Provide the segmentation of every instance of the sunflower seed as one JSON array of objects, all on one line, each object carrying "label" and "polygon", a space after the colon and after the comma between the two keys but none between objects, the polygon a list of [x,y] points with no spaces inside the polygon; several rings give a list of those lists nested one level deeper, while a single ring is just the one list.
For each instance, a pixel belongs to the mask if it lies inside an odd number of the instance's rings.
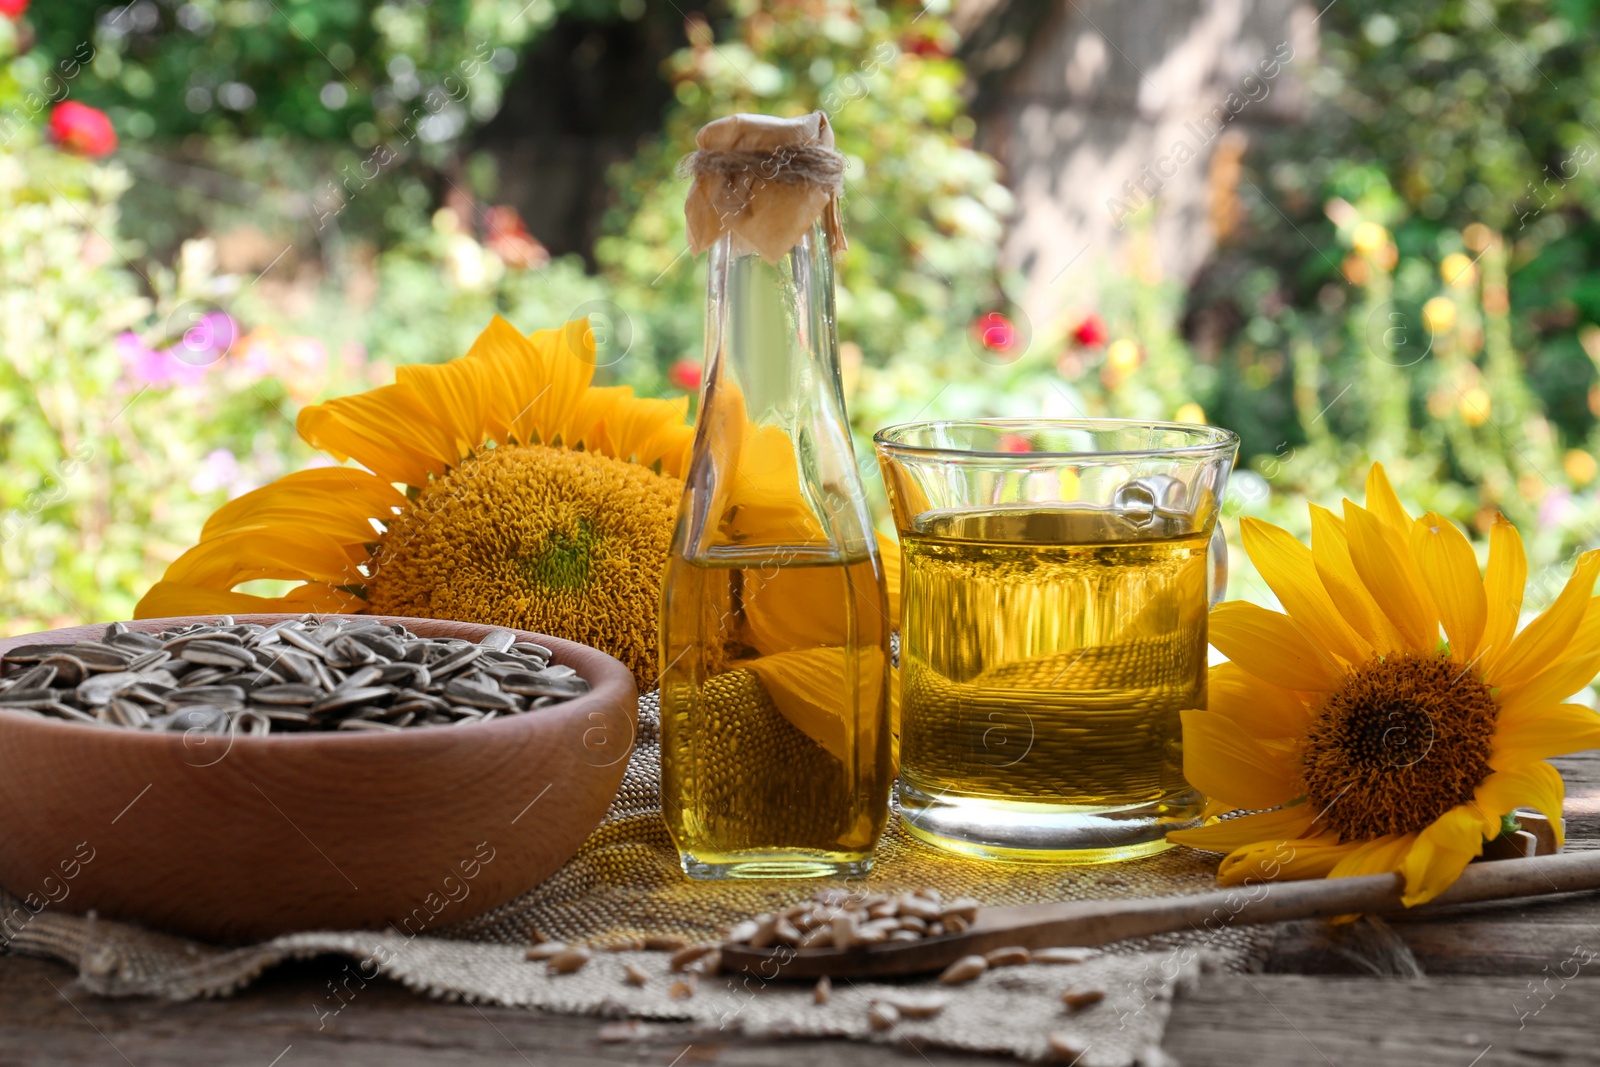
[{"label": "sunflower seed", "polygon": [[252,690],[249,696],[251,702],[272,705],[287,705],[308,706],[314,704],[325,695],[323,691],[313,686],[296,683],[288,683],[262,687]]},{"label": "sunflower seed", "polygon": [[25,689],[49,687],[58,673],[57,667],[42,662],[15,676],[10,680],[18,688]]},{"label": "sunflower seed", "polygon": [[487,688],[462,681],[453,681],[446,684],[444,694],[453,704],[495,710],[514,710],[519,706],[513,698]]},{"label": "sunflower seed", "polygon": [[244,702],[246,695],[242,687],[234,685],[206,685],[180,688],[167,695],[165,699],[168,706],[218,703],[239,704]]},{"label": "sunflower seed", "polygon": [[516,642],[516,636],[511,630],[497,629],[491,631],[479,640],[478,644],[484,648],[496,652],[503,652],[511,648]]},{"label": "sunflower seed", "polygon": [[91,673],[89,665],[84,661],[69,653],[57,653],[42,660],[39,665],[33,668],[34,672],[50,672],[50,679],[36,684],[49,685],[58,676],[63,687],[74,686],[80,683]]},{"label": "sunflower seed", "polygon": [[68,651],[71,646],[56,644],[39,644],[41,645],[22,646],[9,650],[1,658],[8,665],[30,665],[39,663],[46,657],[55,653]]},{"label": "sunflower seed", "polygon": [[415,726],[487,723],[502,715],[523,714],[587,692],[588,684],[569,667],[550,664],[551,651],[504,628],[488,629],[477,643],[458,638],[421,638],[400,626],[366,618],[304,616],[264,626],[224,619],[151,634],[114,623],[103,630],[103,642],[27,645],[0,656],[0,708],[131,729],[234,734],[243,736],[328,730],[387,732]]},{"label": "sunflower seed", "polygon": [[163,665],[172,659],[172,653],[158,647],[138,656],[128,664],[128,669],[134,671],[145,671]]},{"label": "sunflower seed", "polygon": [[478,658],[485,650],[480,646],[469,645],[453,651],[428,666],[433,679],[441,678],[464,667]]},{"label": "sunflower seed", "polygon": [[107,636],[104,642],[118,648],[139,653],[162,650],[162,642],[149,635],[125,630],[119,633]]},{"label": "sunflower seed", "polygon": [[304,652],[321,659],[326,658],[327,650],[325,646],[298,628],[286,628],[278,633],[280,638],[290,644]]},{"label": "sunflower seed", "polygon": [[349,689],[338,689],[311,706],[311,711],[315,714],[357,708],[381,699],[391,698],[396,692],[393,687],[362,687]]},{"label": "sunflower seed", "polygon": [[83,703],[94,705],[101,705],[109,702],[113,695],[140,682],[143,677],[137,673],[124,671],[104,673],[90,676],[76,687],[76,694]]},{"label": "sunflower seed", "polygon": [[0,706],[43,707],[55,701],[56,694],[54,690],[41,688],[13,689],[0,694]]}]

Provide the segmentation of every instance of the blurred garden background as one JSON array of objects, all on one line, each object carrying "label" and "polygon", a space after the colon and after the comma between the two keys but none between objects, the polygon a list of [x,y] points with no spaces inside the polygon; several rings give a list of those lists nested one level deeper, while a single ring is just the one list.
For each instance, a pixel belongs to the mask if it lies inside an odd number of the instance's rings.
[{"label": "blurred garden background", "polygon": [[[1240,431],[1245,449],[1225,513],[1261,515],[1305,533],[1305,503],[1357,495],[1370,459],[1385,461],[1407,503],[1440,511],[1480,537],[1498,509],[1517,522],[1530,546],[1530,607],[1552,597],[1575,550],[1600,543],[1600,180],[1600,11],[1570,0],[1344,0],[1310,6],[1284,0],[167,0],[0,0],[0,633],[122,617],[223,501],[321,459],[293,433],[302,405],[390,381],[395,365],[456,357],[496,312],[526,331],[588,314],[600,345],[600,378],[652,395],[693,395],[700,372],[704,263],[686,255],[678,165],[700,123],[731,111],[828,112],[850,164],[844,207],[850,243],[839,277],[845,384],[865,472],[872,429],[909,418],[979,414],[1092,414],[1214,422]],[[1233,595],[1266,597],[1237,553]]]}]

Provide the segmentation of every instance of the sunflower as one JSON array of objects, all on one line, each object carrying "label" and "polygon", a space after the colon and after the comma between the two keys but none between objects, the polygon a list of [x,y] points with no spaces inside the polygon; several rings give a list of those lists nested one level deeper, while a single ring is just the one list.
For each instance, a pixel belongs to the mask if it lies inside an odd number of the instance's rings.
[{"label": "sunflower", "polygon": [[1210,798],[1212,813],[1244,809],[1253,812],[1168,836],[1173,842],[1225,853],[1218,872],[1223,885],[1254,879],[1336,877],[1388,872],[1402,874],[1406,906],[1428,901],[1450,885],[1490,839],[1509,829],[1518,807],[1532,807],[1560,827],[1564,783],[1546,758],[1600,745],[1600,714],[1562,700],[1581,689],[1600,671],[1600,598],[1592,597],[1600,553],[1584,553],[1554,604],[1517,633],[1527,569],[1519,534],[1502,516],[1492,526],[1487,570],[1481,576],[1473,549],[1462,532],[1434,512],[1413,520],[1400,503],[1380,465],[1369,471],[1365,508],[1345,500],[1343,517],[1313,505],[1310,549],[1282,530],[1246,517],[1241,529],[1248,554],[1285,609],[1281,613],[1243,602],[1223,603],[1210,616],[1210,642],[1230,658],[1210,673],[1208,709],[1183,712],[1184,769],[1189,782]]},{"label": "sunflower", "polygon": [[[596,646],[626,663],[645,688],[657,675],[656,623],[661,584],[693,438],[685,400],[636,399],[628,387],[592,387],[595,339],[582,319],[526,336],[497,316],[464,356],[445,364],[400,367],[394,385],[308,407],[296,422],[301,437],[337,460],[361,464],[302,470],[227,503],[205,524],[198,543],[181,555],[138,604],[135,617],[257,612],[362,612],[475,621],[550,633]],[[282,597],[235,592],[235,586],[261,578],[303,582]]]}]

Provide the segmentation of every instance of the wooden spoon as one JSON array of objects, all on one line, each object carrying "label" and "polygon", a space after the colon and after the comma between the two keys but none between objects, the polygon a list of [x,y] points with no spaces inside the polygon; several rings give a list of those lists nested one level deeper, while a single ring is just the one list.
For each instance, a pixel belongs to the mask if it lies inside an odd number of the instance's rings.
[{"label": "wooden spoon", "polygon": [[1366,913],[1429,916],[1450,905],[1600,888],[1600,850],[1470,865],[1459,879],[1429,904],[1407,909],[1401,903],[1402,878],[1395,874],[1252,885],[1195,895],[983,908],[970,928],[960,933],[917,941],[864,944],[845,949],[796,949],[784,945],[760,949],[731,941],[720,946],[723,970],[797,979],[823,976],[877,977],[918,974],[941,970],[960,957],[1006,947],[1096,946],[1127,938],[1184,930],[1218,930],[1231,926]]}]

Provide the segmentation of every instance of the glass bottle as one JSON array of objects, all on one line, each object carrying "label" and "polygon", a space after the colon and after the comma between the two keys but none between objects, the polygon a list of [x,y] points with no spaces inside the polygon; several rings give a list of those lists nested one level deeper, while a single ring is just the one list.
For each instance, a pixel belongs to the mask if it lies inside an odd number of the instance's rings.
[{"label": "glass bottle", "polygon": [[724,233],[710,246],[705,365],[695,441],[664,586],[661,631],[662,808],[685,872],[692,878],[782,877],[865,874],[886,819],[891,773],[888,713],[889,622],[885,580],[845,417],[834,317],[833,263],[828,236],[819,221],[775,264],[741,247],[736,234]]}]

